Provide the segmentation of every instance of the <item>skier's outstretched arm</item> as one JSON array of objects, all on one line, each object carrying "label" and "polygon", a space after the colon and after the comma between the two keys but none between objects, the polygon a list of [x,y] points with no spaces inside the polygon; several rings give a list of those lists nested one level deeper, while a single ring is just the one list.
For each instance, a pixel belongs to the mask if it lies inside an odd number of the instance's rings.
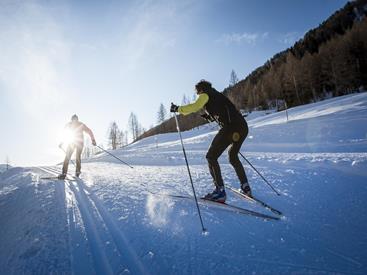
[{"label": "skier's outstretched arm", "polygon": [[83,131],[85,131],[90,137],[92,141],[92,143],[95,147],[96,145],[96,143],[94,135],[91,129],[89,129],[84,123],[83,126]]},{"label": "skier's outstretched arm", "polygon": [[[209,100],[209,96],[207,94],[203,93],[201,94],[200,94],[198,98],[194,103],[186,105],[180,106],[174,106],[177,107],[174,111],[178,111],[180,114],[187,115],[192,113],[197,112],[202,109]],[[171,110],[172,112],[172,107]]]}]

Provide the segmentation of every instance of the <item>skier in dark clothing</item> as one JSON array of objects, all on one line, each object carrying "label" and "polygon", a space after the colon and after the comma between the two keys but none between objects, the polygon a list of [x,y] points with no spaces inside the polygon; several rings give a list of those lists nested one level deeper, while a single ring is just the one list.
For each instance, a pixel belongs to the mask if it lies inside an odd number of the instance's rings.
[{"label": "skier in dark clothing", "polygon": [[[72,121],[65,125],[65,131],[68,135],[67,136],[68,142],[67,146],[66,153],[63,165],[62,172],[58,177],[60,179],[65,179],[67,173],[69,162],[74,151],[76,150],[76,177],[79,177],[81,172],[81,155],[83,150],[84,142],[84,137],[83,132],[86,132],[90,137],[93,145],[96,146],[96,142],[92,131],[83,123],[79,121],[78,116],[74,114],[70,120]],[[61,143],[60,148],[62,147],[63,143]]]},{"label": "skier in dark clothing", "polygon": [[206,156],[208,163],[210,173],[216,187],[214,191],[206,195],[204,198],[220,202],[225,202],[226,195],[218,159],[227,147],[230,146],[228,151],[230,163],[234,168],[241,184],[241,191],[247,195],[251,196],[251,191],[244,168],[238,157],[241,146],[248,134],[248,127],[246,121],[230,100],[224,95],[213,88],[210,82],[203,80],[195,85],[196,91],[199,96],[196,102],[183,106],[178,106],[172,103],[170,111],[179,113],[185,115],[204,109],[205,113],[201,116],[210,121],[216,121],[221,127],[211,144]]}]

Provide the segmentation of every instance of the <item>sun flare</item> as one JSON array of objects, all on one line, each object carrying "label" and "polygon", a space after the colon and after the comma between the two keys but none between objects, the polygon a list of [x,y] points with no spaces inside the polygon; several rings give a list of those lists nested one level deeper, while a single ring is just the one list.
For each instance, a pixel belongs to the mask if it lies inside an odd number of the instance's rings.
[{"label": "sun flare", "polygon": [[61,139],[62,144],[68,145],[74,142],[75,138],[75,136],[72,130],[68,129],[64,129],[61,135],[60,141]]}]

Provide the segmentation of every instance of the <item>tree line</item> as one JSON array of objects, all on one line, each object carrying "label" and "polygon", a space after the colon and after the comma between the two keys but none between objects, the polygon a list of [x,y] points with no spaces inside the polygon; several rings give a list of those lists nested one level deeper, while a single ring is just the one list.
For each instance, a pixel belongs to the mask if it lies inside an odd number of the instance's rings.
[{"label": "tree line", "polygon": [[345,7],[336,12],[318,27],[306,33],[303,39],[299,40],[290,48],[276,55],[237,84],[228,88],[223,91],[236,105],[240,109],[266,109],[274,107],[279,100],[287,102],[288,106],[295,106],[319,100],[328,96],[338,96],[360,88],[366,87],[367,75],[367,41],[366,37],[367,27],[367,0],[361,0],[347,3]]}]

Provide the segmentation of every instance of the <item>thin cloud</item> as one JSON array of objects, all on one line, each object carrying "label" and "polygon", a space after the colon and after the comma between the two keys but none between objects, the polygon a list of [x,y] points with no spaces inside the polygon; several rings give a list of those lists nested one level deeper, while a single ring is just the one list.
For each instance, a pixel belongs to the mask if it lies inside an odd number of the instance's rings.
[{"label": "thin cloud", "polygon": [[70,57],[70,48],[69,44],[65,42],[62,29],[45,8],[33,2],[22,2],[11,5],[6,5],[0,14],[3,18],[0,30],[0,51],[2,55],[0,58],[0,81],[6,92],[11,93],[17,101],[30,115],[42,116],[42,111],[63,101],[65,91],[70,90],[67,88],[68,72],[67,74]]},{"label": "thin cloud", "polygon": [[279,42],[286,45],[292,45],[303,36],[302,35],[300,32],[287,32],[289,33],[282,34],[278,39]]},{"label": "thin cloud", "polygon": [[128,25],[129,29],[121,34],[121,51],[122,61],[125,69],[133,70],[140,66],[144,60],[154,58],[160,54],[164,54],[165,50],[176,46],[180,27],[184,25],[184,18],[190,16],[190,2],[172,2],[148,1],[142,1],[132,6],[130,10],[125,16],[125,20],[121,25]]},{"label": "thin cloud", "polygon": [[252,45],[255,45],[259,40],[263,40],[267,38],[269,34],[267,33],[269,32],[259,33],[249,33],[245,32],[243,33],[239,33],[223,34],[217,41],[217,42],[227,44],[225,45],[236,44],[240,44],[244,43]]}]

